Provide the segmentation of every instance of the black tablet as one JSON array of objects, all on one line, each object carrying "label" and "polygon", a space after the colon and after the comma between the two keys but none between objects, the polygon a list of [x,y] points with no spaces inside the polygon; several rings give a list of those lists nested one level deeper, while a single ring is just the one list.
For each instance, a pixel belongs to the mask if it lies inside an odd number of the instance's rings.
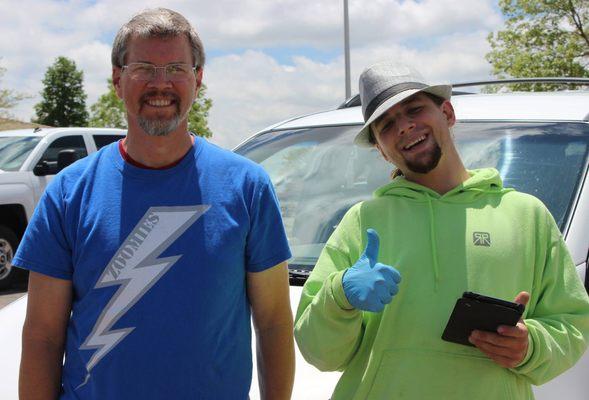
[{"label": "black tablet", "polygon": [[451,342],[472,346],[468,339],[473,330],[479,330],[495,332],[500,325],[506,325],[515,326],[521,317],[523,313],[525,306],[520,304],[471,292],[465,292],[462,297],[458,299],[442,335],[442,339]]}]

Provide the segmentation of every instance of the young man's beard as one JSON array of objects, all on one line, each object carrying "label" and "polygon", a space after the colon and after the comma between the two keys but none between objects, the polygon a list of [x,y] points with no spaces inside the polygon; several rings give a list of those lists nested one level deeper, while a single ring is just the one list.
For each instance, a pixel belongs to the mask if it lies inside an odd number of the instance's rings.
[{"label": "young man's beard", "polygon": [[425,174],[433,170],[438,164],[441,158],[442,153],[440,147],[436,142],[434,149],[425,157],[421,159],[412,161],[408,160],[405,160],[406,168],[415,173]]}]

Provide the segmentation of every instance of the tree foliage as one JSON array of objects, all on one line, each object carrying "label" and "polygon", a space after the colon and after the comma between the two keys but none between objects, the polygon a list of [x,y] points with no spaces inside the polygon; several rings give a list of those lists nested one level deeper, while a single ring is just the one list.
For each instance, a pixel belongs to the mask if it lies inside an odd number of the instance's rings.
[{"label": "tree foliage", "polygon": [[212,133],[208,126],[208,119],[209,111],[213,104],[212,100],[206,97],[206,85],[203,84],[198,93],[196,100],[193,104],[188,116],[188,130],[202,137],[211,137]]},{"label": "tree foliage", "polygon": [[126,129],[127,127],[126,113],[123,101],[118,97],[115,90],[112,82],[112,78],[107,79],[108,91],[99,97],[99,99],[90,108],[91,116],[89,122],[89,126],[95,127],[116,128]]},{"label": "tree foliage", "polygon": [[87,126],[88,114],[85,103],[87,96],[84,91],[83,86],[83,72],[77,69],[75,62],[65,57],[59,56],[52,66],[48,67],[43,80],[44,88],[41,94],[43,99],[35,107],[37,118],[35,122],[46,125],[63,127],[72,126]]},{"label": "tree foliage", "polygon": [[[493,72],[498,78],[553,77],[589,77],[589,1],[585,0],[499,0],[499,6],[507,18],[504,30],[492,33],[487,37],[492,49],[485,57],[493,65]],[[554,84],[516,84],[511,87],[515,90],[546,90],[547,86],[554,88]],[[556,85],[557,89],[570,88],[570,86]]]},{"label": "tree foliage", "polygon": [[[10,111],[22,100],[31,97],[27,95],[22,93],[16,92],[13,90],[0,87],[0,117],[4,118],[8,118],[12,117]],[[0,83],[7,69],[0,67]]]}]

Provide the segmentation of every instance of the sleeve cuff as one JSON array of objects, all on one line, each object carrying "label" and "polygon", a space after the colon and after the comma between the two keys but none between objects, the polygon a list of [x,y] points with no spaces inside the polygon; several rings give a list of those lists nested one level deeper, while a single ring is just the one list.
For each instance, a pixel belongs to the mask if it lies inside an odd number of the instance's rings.
[{"label": "sleeve cuff", "polygon": [[341,309],[346,310],[354,310],[354,308],[349,302],[346,296],[344,291],[342,282],[343,276],[347,269],[333,274],[331,278],[331,291],[334,299],[336,303]]},{"label": "sleeve cuff", "polygon": [[516,367],[515,367],[511,369],[517,372],[530,360],[534,350],[534,344],[533,337],[531,334],[530,329],[530,325],[526,323],[525,319],[524,322],[528,328],[528,345],[527,352],[524,358]]},{"label": "sleeve cuff", "polygon": [[49,276],[54,278],[71,281],[73,277],[71,272],[62,271],[51,268],[23,259],[18,256],[15,256],[12,261],[13,266],[22,269],[27,270]]}]

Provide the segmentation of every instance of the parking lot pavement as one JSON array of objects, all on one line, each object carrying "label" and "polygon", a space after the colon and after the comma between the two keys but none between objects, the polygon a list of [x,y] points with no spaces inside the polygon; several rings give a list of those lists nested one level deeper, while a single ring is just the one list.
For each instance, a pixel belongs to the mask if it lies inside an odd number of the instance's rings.
[{"label": "parking lot pavement", "polygon": [[4,290],[0,291],[0,309],[1,309],[12,302],[25,295],[26,293],[26,288],[23,287],[9,290]]}]

